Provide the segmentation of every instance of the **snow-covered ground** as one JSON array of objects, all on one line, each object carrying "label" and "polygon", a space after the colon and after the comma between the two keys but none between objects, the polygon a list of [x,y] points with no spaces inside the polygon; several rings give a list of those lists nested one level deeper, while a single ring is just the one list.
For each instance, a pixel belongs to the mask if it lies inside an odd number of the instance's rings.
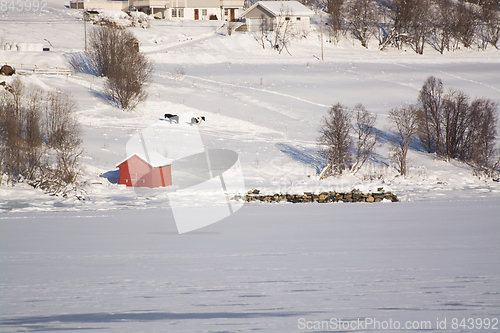
[{"label": "snow-covered ground", "polygon": [[[1,293],[1,332],[93,330],[107,332],[291,332],[346,331],[329,326],[322,329],[301,329],[303,321],[357,320],[398,321],[401,325],[431,322],[430,332],[477,332],[481,329],[452,329],[452,319],[472,318],[481,320],[499,318],[500,250],[498,218],[500,211],[498,199],[466,200],[390,204],[349,204],[257,205],[244,207],[229,218],[195,232],[178,235],[169,209],[151,209],[133,213],[126,210],[32,214],[14,213],[0,219],[2,264]],[[385,329],[373,330],[371,326],[347,331],[370,332],[389,332]],[[447,319],[447,329],[437,330],[437,322]]]},{"label": "snow-covered ground", "polygon": [[[452,318],[500,318],[499,245],[500,183],[474,176],[470,167],[460,163],[442,161],[415,148],[410,151],[410,172],[407,178],[398,177],[388,158],[388,110],[416,101],[418,92],[427,76],[442,78],[445,88],[461,89],[472,97],[486,97],[500,104],[500,51],[491,48],[486,51],[462,50],[442,55],[427,46],[423,57],[409,50],[379,52],[374,44],[367,50],[350,41],[325,45],[323,62],[317,30],[311,31],[306,39],[294,40],[281,56],[268,47],[265,51],[251,33],[235,33],[229,38],[217,21],[173,22],[154,20],[150,29],[132,28],[141,43],[141,48],[155,63],[154,82],[148,87],[149,101],[126,113],[110,105],[103,97],[103,79],[82,72],[75,75],[23,75],[22,80],[48,88],[68,90],[77,100],[85,150],[81,160],[85,168],[86,200],[48,196],[23,184],[0,188],[0,331],[45,331],[91,329],[119,332],[199,332],[260,330],[265,332],[330,331],[332,327],[301,329],[300,321],[310,324],[316,320],[374,318],[380,321],[432,321],[432,332],[437,330],[435,321],[447,319],[446,331],[452,332]],[[140,192],[111,183],[108,176],[116,174],[116,165],[126,157],[126,142],[137,132],[159,121],[166,112],[180,115],[182,123],[202,114],[208,119],[199,128],[205,148],[228,148],[238,153],[246,187],[268,193],[281,192],[375,190],[381,187],[398,195],[401,204],[248,204],[225,220],[187,235],[177,234],[167,197],[163,191]],[[84,50],[84,29],[80,11],[66,9],[64,1],[50,0],[43,13],[0,12],[0,44],[38,43],[51,48],[50,52],[0,51],[0,63],[70,68],[69,60]],[[324,164],[317,152],[318,125],[330,106],[338,102],[351,107],[360,102],[378,117],[376,126],[383,138],[372,161],[357,175],[319,181],[318,174]],[[197,205],[203,205],[204,193],[198,193]]]}]

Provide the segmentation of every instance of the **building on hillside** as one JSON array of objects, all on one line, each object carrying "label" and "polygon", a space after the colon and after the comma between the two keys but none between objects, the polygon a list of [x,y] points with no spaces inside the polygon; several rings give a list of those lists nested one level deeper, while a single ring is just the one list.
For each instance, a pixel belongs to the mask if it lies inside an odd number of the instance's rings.
[{"label": "building on hillside", "polygon": [[117,1],[97,0],[93,1],[85,0],[70,0],[70,8],[77,9],[97,10],[120,11],[128,11],[129,7],[129,1],[125,0],[126,1]]},{"label": "building on hillside", "polygon": [[182,20],[216,20],[233,21],[239,18],[243,12],[245,0],[127,0],[123,1],[113,0],[106,1],[100,0],[70,0],[70,8],[81,9],[91,9],[132,11],[136,10],[161,19]]},{"label": "building on hillside", "polygon": [[171,163],[168,159],[156,152],[150,152],[146,158],[142,157],[137,154],[133,154],[124,161],[117,165],[119,169],[119,178],[118,183],[131,187],[146,187],[150,188],[159,187],[164,187],[172,185],[172,180]]},{"label": "building on hillside", "polygon": [[310,30],[310,17],[314,15],[314,12],[297,1],[259,1],[242,13],[242,17],[245,21],[248,31],[260,31],[262,24],[265,31],[273,31],[280,20],[289,21],[291,29],[297,31]]},{"label": "building on hillside", "polygon": [[95,10],[85,10],[84,13],[84,18],[87,22],[88,21],[95,18],[99,15],[99,12]]}]

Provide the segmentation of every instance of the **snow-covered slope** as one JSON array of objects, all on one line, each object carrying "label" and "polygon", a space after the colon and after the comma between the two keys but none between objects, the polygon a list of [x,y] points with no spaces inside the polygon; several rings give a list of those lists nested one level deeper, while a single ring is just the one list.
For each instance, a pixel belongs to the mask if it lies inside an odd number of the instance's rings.
[{"label": "snow-covered slope", "polygon": [[[330,106],[338,102],[350,107],[361,102],[370,112],[378,114],[377,128],[385,137],[389,134],[387,116],[389,109],[415,102],[424,80],[431,75],[441,78],[446,88],[461,89],[473,97],[485,97],[500,103],[500,62],[499,51],[492,49],[486,51],[462,50],[442,55],[427,46],[424,57],[409,50],[381,52],[374,46],[367,50],[349,41],[343,41],[336,45],[325,43],[324,61],[320,61],[320,45],[317,31],[312,30],[306,38],[293,40],[285,53],[281,55],[269,48],[263,49],[253,34],[236,33],[228,37],[218,21],[178,22],[154,20],[150,29],[131,28],[141,42],[141,48],[155,63],[154,81],[148,88],[149,100],[130,112],[124,112],[110,105],[103,97],[103,79],[83,73],[67,76],[27,75],[22,79],[48,88],[69,90],[78,102],[78,115],[84,129],[85,153],[81,160],[86,169],[88,200],[84,203],[69,199],[53,199],[59,203],[55,208],[52,201],[32,190],[4,188],[0,190],[5,199],[2,205],[5,210],[46,209],[94,209],[98,207],[123,207],[123,201],[133,201],[133,205],[150,205],[151,201],[136,196],[135,192],[110,183],[99,175],[115,170],[116,164],[126,157],[125,144],[134,133],[158,121],[164,113],[178,114],[187,119],[195,115],[205,115],[208,121],[199,128],[206,148],[227,148],[237,151],[241,160],[247,188],[260,188],[265,192],[290,192],[384,188],[393,191],[404,200],[432,200],[445,196],[499,196],[499,184],[474,177],[469,167],[460,163],[446,163],[417,150],[410,151],[410,175],[403,179],[389,165],[387,140],[377,150],[377,155],[359,175],[319,181],[318,174],[324,163],[317,153],[316,140],[320,121]],[[71,58],[84,50],[84,29],[80,11],[68,9],[56,2],[49,2],[48,11],[35,15],[2,15],[2,43],[51,43],[51,52],[0,51],[0,62],[67,68]]]}]

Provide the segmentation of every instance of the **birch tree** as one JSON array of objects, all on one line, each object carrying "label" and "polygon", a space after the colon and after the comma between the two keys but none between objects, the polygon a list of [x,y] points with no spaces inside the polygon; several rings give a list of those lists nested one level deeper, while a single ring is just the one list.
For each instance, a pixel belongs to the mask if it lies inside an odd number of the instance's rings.
[{"label": "birch tree", "polygon": [[395,135],[392,144],[392,154],[391,156],[397,167],[401,175],[406,176],[408,172],[407,161],[407,155],[412,140],[417,132],[418,109],[413,104],[406,107],[392,109],[389,113],[389,119],[393,128],[395,129]]}]

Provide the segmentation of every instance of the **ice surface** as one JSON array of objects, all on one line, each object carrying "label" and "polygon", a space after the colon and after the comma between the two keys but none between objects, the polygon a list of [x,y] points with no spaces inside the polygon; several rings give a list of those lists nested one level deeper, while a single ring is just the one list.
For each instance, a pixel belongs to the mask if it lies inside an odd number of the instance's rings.
[{"label": "ice surface", "polygon": [[1,332],[75,330],[95,329],[104,332],[248,332],[252,331],[275,332],[314,331],[299,329],[298,322],[301,317],[308,321],[338,319],[374,318],[380,321],[430,321],[435,332],[437,319],[448,321],[448,329],[439,332],[457,332],[450,327],[452,318],[499,318],[500,240],[500,203],[496,200],[386,204],[348,204],[260,205],[246,206],[228,218],[195,232],[178,235],[170,210],[161,209],[75,213],[11,214],[0,219],[1,266],[0,292],[1,300]]}]

